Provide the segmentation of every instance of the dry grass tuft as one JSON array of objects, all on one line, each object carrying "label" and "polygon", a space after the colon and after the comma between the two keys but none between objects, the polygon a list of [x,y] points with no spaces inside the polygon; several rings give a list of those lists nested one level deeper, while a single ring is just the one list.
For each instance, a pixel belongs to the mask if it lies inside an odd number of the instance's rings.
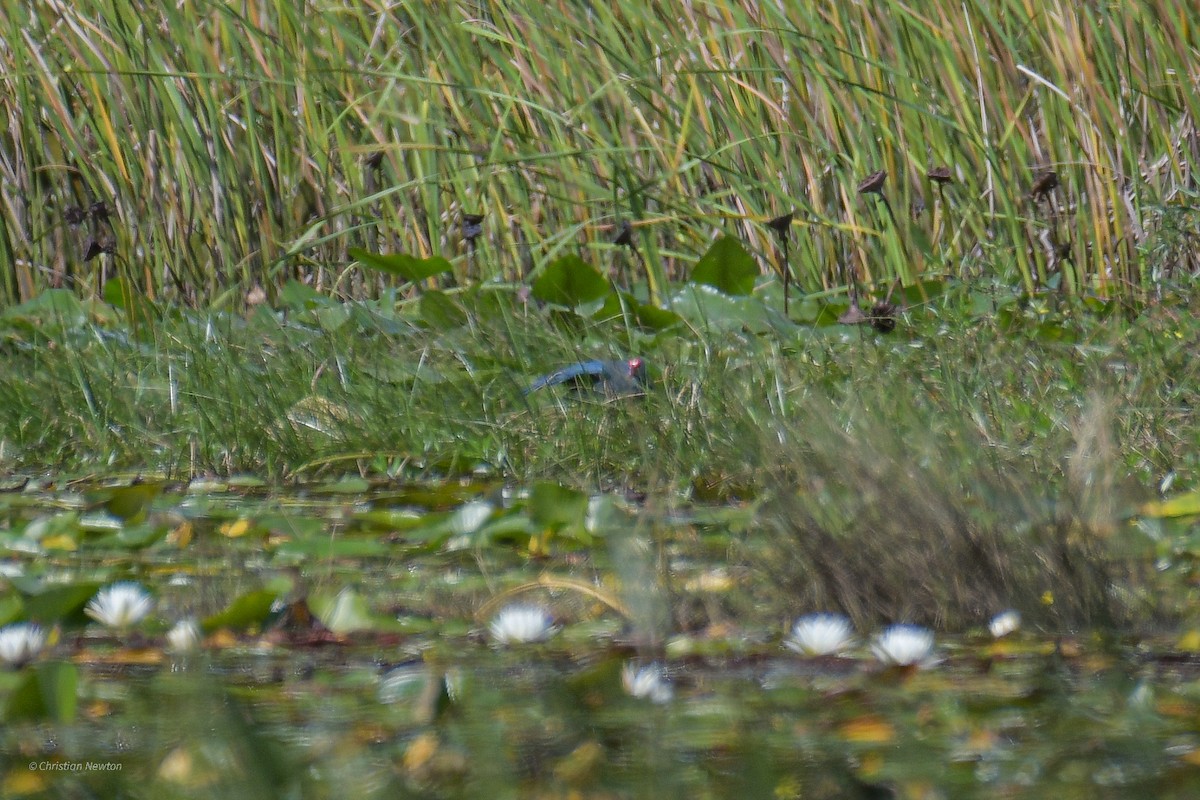
[{"label": "dry grass tuft", "polygon": [[801,421],[790,424],[782,437],[763,440],[769,498],[760,514],[765,546],[750,548],[776,597],[787,597],[788,610],[840,609],[861,624],[908,620],[952,630],[978,625],[1005,608],[1015,608],[1053,628],[1117,624],[1136,612],[1114,598],[1115,556],[1110,546],[1115,516],[1111,488],[1115,454],[1103,431],[1113,422],[1109,406],[1092,404],[1077,424],[1077,447],[1067,464],[1071,485],[1077,489],[1077,501],[1053,502],[1043,482],[1016,463],[1010,464],[964,427],[948,425],[941,431],[897,430],[872,421],[876,416],[857,412],[848,422],[832,406],[812,403]]}]

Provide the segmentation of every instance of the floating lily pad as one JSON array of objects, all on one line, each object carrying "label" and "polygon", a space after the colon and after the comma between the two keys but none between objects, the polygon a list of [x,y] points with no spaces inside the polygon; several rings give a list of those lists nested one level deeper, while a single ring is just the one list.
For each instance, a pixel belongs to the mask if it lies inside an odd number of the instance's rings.
[{"label": "floating lily pad", "polygon": [[588,506],[587,494],[547,481],[542,481],[534,484],[530,493],[529,506],[531,518],[540,527],[553,530],[572,525],[582,526],[585,520]]},{"label": "floating lily pad", "polygon": [[261,626],[268,617],[277,598],[276,592],[268,590],[255,590],[236,597],[223,611],[203,619],[200,624],[202,631],[209,633],[220,629],[243,630],[248,628]]},{"label": "floating lily pad", "polygon": [[352,589],[343,589],[336,592],[315,592],[309,595],[308,600],[309,607],[325,627],[336,634],[343,634],[361,630],[369,630],[377,627],[376,621],[372,617],[366,599]]},{"label": "floating lily pad", "polygon": [[26,670],[23,681],[8,695],[4,716],[6,722],[29,721],[51,721],[61,723],[71,722],[75,718],[77,702],[78,670],[75,665],[67,662],[46,662]]},{"label": "floating lily pad", "polygon": [[81,582],[67,585],[46,587],[24,600],[26,618],[44,625],[61,624],[68,626],[87,624],[89,620],[83,612],[85,605],[103,585],[98,582]]}]

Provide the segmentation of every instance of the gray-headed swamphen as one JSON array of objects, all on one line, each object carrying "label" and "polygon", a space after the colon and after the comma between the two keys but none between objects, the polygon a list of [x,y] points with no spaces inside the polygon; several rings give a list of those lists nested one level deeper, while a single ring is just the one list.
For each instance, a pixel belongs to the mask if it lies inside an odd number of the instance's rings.
[{"label": "gray-headed swamphen", "polygon": [[525,395],[548,386],[568,384],[576,390],[591,389],[608,396],[613,397],[643,394],[646,387],[646,363],[641,357],[625,360],[605,360],[595,359],[572,364],[537,379],[524,390]]}]

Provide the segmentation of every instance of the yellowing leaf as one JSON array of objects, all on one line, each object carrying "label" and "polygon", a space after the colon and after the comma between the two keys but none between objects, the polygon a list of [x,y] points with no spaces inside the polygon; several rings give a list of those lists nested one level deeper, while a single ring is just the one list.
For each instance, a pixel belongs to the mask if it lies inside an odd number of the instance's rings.
[{"label": "yellowing leaf", "polygon": [[161,763],[158,770],[158,777],[162,780],[185,787],[195,789],[203,788],[212,784],[219,778],[218,773],[207,764],[199,763],[191,752],[183,747],[179,747],[167,754]]},{"label": "yellowing leaf", "polygon": [[60,534],[47,537],[41,540],[42,547],[49,550],[76,551],[78,546],[73,537],[65,534]]},{"label": "yellowing leaf", "polygon": [[194,528],[191,522],[188,521],[181,524],[167,534],[166,541],[169,543],[181,549],[186,548],[190,543],[194,537]]},{"label": "yellowing leaf", "polygon": [[237,538],[245,535],[251,530],[252,526],[251,522],[245,518],[241,518],[231,523],[227,523],[221,526],[220,531],[222,535],[231,538]]},{"label": "yellowing leaf", "polygon": [[1200,652],[1200,630],[1192,629],[1185,632],[1180,638],[1176,646],[1180,651],[1193,653]]},{"label": "yellowing leaf", "polygon": [[234,633],[227,629],[221,628],[214,632],[206,641],[206,646],[216,649],[227,649],[238,645],[238,639]]},{"label": "yellowing leaf", "polygon": [[191,754],[184,748],[180,747],[172,751],[163,759],[158,771],[158,777],[169,782],[181,784],[188,783],[194,771],[194,760]]},{"label": "yellowing leaf", "polygon": [[124,648],[114,651],[101,652],[92,650],[84,650],[72,657],[73,662],[87,664],[133,665],[154,666],[162,663],[164,656],[162,649],[148,648]]},{"label": "yellowing leaf", "polygon": [[890,723],[879,717],[868,715],[851,720],[840,726],[838,730],[841,737],[849,742],[868,744],[883,744],[891,742],[895,737],[895,729]]},{"label": "yellowing leaf", "polygon": [[83,714],[92,719],[97,719],[109,716],[113,710],[111,704],[103,700],[95,700],[87,705],[84,709]]},{"label": "yellowing leaf", "polygon": [[1200,491],[1195,491],[1163,501],[1153,501],[1145,503],[1141,508],[1141,513],[1146,516],[1157,518],[1164,518],[1200,515]]},{"label": "yellowing leaf", "polygon": [[1156,712],[1161,715],[1168,717],[1190,719],[1195,717],[1197,713],[1197,708],[1194,704],[1175,700],[1163,700],[1156,703],[1154,707]]},{"label": "yellowing leaf", "polygon": [[586,741],[569,754],[560,760],[554,767],[554,776],[568,785],[579,786],[586,785],[594,781],[604,762],[604,747],[596,741]]},{"label": "yellowing leaf", "polygon": [[880,754],[876,752],[871,752],[863,755],[859,763],[859,767],[857,771],[858,776],[863,779],[871,780],[879,776],[885,764],[884,760]]},{"label": "yellowing leaf", "polygon": [[1,787],[3,796],[8,797],[16,797],[27,796],[42,793],[47,789],[47,783],[46,776],[57,774],[49,771],[30,770],[23,761],[19,766],[6,774]]},{"label": "yellowing leaf", "polygon": [[404,768],[410,772],[418,772],[430,762],[436,754],[439,746],[437,738],[434,734],[425,733],[413,740],[408,747],[403,758]]}]

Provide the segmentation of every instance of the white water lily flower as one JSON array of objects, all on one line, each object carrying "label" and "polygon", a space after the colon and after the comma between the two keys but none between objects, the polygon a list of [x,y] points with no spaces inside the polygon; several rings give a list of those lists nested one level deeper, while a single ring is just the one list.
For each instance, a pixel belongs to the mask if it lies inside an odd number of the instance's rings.
[{"label": "white water lily flower", "polygon": [[989,623],[989,631],[994,638],[1001,638],[1018,630],[1021,625],[1021,617],[1019,612],[1010,609],[996,615]]},{"label": "white water lily flower", "polygon": [[40,626],[30,623],[20,623],[7,626],[0,630],[0,659],[10,664],[22,665],[30,661],[38,655],[44,646],[46,635]]},{"label": "white water lily flower", "polygon": [[557,630],[550,613],[540,607],[527,605],[510,605],[501,610],[491,622],[489,628],[492,638],[499,643],[507,644],[541,642],[550,638]]},{"label": "white water lily flower", "polygon": [[102,589],[90,600],[85,608],[85,613],[93,619],[108,627],[122,629],[135,625],[150,613],[154,604],[153,598],[136,582],[118,582]]},{"label": "white water lily flower", "polygon": [[166,634],[167,643],[170,650],[177,653],[186,653],[197,649],[201,641],[201,631],[197,622],[189,618],[178,621]]},{"label": "white water lily flower", "polygon": [[485,501],[475,500],[462,505],[455,513],[451,519],[451,527],[455,534],[472,534],[479,530],[482,526],[492,515],[496,507]]},{"label": "white water lily flower", "polygon": [[790,636],[784,640],[784,646],[796,652],[811,656],[831,655],[848,650],[854,645],[854,636],[852,626],[847,618],[838,614],[822,612],[804,615],[795,622]]},{"label": "white water lily flower", "polygon": [[664,675],[664,671],[660,666],[652,664],[645,667],[638,667],[634,662],[627,662],[622,668],[622,684],[625,690],[630,696],[640,699],[647,699],[656,704],[662,704],[671,700],[673,696],[673,688]]},{"label": "white water lily flower", "polygon": [[896,624],[887,628],[877,636],[871,647],[872,651],[879,660],[888,664],[900,666],[925,666],[932,663],[931,655],[934,643],[933,632],[921,626],[909,624]]}]

